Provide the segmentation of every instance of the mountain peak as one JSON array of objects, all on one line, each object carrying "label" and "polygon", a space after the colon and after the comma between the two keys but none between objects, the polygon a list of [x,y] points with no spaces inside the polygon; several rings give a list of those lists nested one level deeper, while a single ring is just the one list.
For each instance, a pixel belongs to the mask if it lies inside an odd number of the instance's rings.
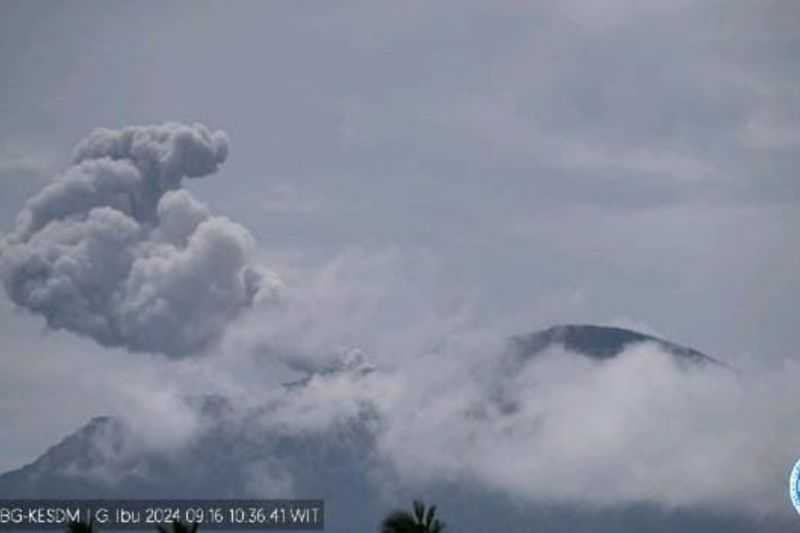
[{"label": "mountain peak", "polygon": [[654,336],[618,327],[583,324],[561,324],[530,334],[512,337],[512,343],[515,353],[523,360],[537,355],[547,349],[558,346],[594,359],[604,360],[615,357],[631,346],[640,343],[654,343],[661,349],[685,361],[703,364],[723,364],[715,359],[697,350],[674,343]]}]

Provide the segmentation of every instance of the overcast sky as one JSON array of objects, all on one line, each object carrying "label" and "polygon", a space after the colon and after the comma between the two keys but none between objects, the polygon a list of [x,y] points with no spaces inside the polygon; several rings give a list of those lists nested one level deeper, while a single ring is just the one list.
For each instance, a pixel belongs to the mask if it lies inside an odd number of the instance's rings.
[{"label": "overcast sky", "polygon": [[[523,332],[565,321],[629,325],[697,348],[725,361],[756,357],[763,362],[796,359],[800,250],[795,232],[800,220],[800,7],[794,1],[672,1],[649,5],[621,0],[570,2],[396,2],[390,3],[242,2],[3,2],[0,8],[0,67],[3,79],[0,111],[0,228],[9,232],[25,201],[70,165],[73,147],[95,128],[196,121],[226,132],[231,143],[227,160],[215,176],[185,186],[214,212],[239,222],[255,236],[261,260],[290,285],[294,272],[324,268],[341,257],[389,255],[413,265],[403,271],[413,301],[468,300],[482,324],[512,323]],[[122,350],[105,348],[66,332],[45,333],[43,318],[16,310],[4,296],[0,310],[0,424],[0,470],[18,466],[98,412],[102,387],[69,387],[69,371],[106,360],[115,370],[133,364]],[[54,408],[52,396],[65,398]]]}]

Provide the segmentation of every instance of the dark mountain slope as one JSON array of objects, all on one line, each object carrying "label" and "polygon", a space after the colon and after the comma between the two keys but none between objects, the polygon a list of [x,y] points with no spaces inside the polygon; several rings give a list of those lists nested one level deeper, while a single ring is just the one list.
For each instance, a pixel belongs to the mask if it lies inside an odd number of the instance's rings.
[{"label": "dark mountain slope", "polygon": [[559,325],[531,334],[513,337],[512,342],[516,353],[523,358],[532,357],[548,349],[559,346],[567,350],[575,352],[597,359],[606,359],[614,357],[633,345],[641,343],[653,343],[661,349],[687,362],[703,364],[723,364],[715,359],[699,351],[653,336],[622,328],[591,325]]}]

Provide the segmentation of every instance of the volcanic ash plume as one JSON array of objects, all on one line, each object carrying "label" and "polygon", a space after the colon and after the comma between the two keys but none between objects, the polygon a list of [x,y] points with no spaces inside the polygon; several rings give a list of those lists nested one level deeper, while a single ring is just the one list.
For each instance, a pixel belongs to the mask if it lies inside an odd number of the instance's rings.
[{"label": "volcanic ash plume", "polygon": [[214,341],[233,317],[256,300],[273,296],[278,282],[271,273],[251,263],[255,240],[245,228],[211,212],[180,187],[184,177],[199,178],[215,172],[228,156],[228,140],[223,131],[210,132],[203,124],[186,125],[170,123],[119,130],[98,129],[77,145],[72,166],[27,202],[13,229],[0,244],[0,277],[9,296],[17,304],[43,316],[51,328],[69,330],[92,338],[103,345],[178,356],[200,351]]}]

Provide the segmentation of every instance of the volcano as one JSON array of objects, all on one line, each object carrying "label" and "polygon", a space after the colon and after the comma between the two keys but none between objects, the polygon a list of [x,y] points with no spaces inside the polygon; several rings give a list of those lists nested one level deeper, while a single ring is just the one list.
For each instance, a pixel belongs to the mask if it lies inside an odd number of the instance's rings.
[{"label": "volcano", "polygon": [[[662,509],[651,503],[608,509],[549,503],[523,505],[498,491],[449,479],[426,487],[422,493],[398,487],[388,499],[380,486],[387,478],[376,479],[375,473],[384,465],[376,444],[381,428],[380,415],[368,406],[356,416],[330,424],[324,431],[293,433],[261,429],[253,420],[265,416],[266,406],[232,418],[233,408],[225,398],[209,397],[195,403],[204,427],[209,428],[180,450],[159,451],[140,446],[137,437],[123,419],[98,416],[27,465],[0,476],[0,498],[217,498],[272,497],[323,498],[326,503],[326,531],[374,531],[387,510],[406,504],[414,496],[436,503],[454,531],[658,531],[707,532],[785,531],[785,521],[752,523],[741,518],[697,509],[680,510]],[[710,365],[723,366],[718,360],[699,351],[666,340],[627,329],[589,325],[562,325],[510,339],[511,353],[519,365],[552,349],[562,349],[604,362],[637,345],[652,344],[675,357],[685,369]],[[320,379],[334,379],[337,372],[351,372],[355,386],[381,371],[345,368],[320,373]],[[285,386],[285,395],[298,394],[315,383],[311,378]]]}]

